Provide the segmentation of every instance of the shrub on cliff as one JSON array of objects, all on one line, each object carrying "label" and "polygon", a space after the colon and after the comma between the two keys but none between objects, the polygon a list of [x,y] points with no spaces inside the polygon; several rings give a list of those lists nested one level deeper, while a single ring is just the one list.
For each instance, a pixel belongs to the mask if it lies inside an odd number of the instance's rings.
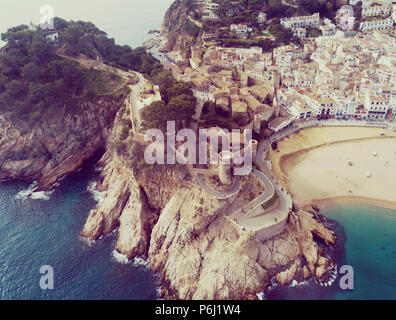
[{"label": "shrub on cliff", "polygon": [[75,63],[60,58],[52,53],[53,48],[50,44],[46,42],[40,30],[35,32],[29,30],[24,26],[18,26],[20,27],[10,28],[6,33],[2,34],[2,39],[7,41],[7,46],[4,48],[0,57],[0,110],[17,112],[28,120],[38,118],[29,115],[31,110],[34,106],[41,110],[48,108],[54,108],[69,103],[75,97],[81,94],[82,89],[84,85],[84,79],[85,75],[84,70]]},{"label": "shrub on cliff", "polygon": [[[35,31],[31,30],[25,24],[8,29],[0,38],[7,43],[0,53],[0,111],[16,113],[23,119],[29,122],[37,120],[37,111],[45,113],[51,109],[55,110],[60,107],[77,105],[76,100],[91,99],[98,95],[111,93],[119,89],[119,76],[110,77],[107,71],[88,70],[73,62],[60,57],[56,53],[57,47],[51,42],[46,40],[47,31],[39,28]],[[67,22],[59,18],[54,18],[55,29],[59,34],[59,44],[69,55],[77,55],[82,53],[92,58],[101,57],[104,61],[123,68],[135,70],[147,74],[162,70],[162,65],[142,48],[132,49],[128,46],[119,46],[114,43],[114,39],[109,39],[106,34],[90,22],[74,21]]]},{"label": "shrub on cliff", "polygon": [[60,45],[64,46],[67,54],[75,56],[82,53],[93,59],[100,57],[107,63],[120,67],[133,70],[147,74],[150,74],[153,70],[162,68],[160,63],[153,57],[142,47],[133,49],[127,45],[123,46],[117,45],[113,38],[108,38],[107,34],[99,29],[91,22],[75,21],[68,21],[63,20],[57,23],[62,25],[62,29],[59,34]]}]

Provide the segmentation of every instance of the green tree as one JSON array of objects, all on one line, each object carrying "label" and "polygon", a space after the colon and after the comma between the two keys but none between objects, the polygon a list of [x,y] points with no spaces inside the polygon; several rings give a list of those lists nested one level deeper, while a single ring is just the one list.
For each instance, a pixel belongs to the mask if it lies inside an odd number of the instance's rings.
[{"label": "green tree", "polygon": [[30,81],[33,81],[38,80],[41,76],[42,75],[40,67],[33,62],[29,62],[31,63],[27,63],[22,69],[21,76],[23,79]]},{"label": "green tree", "polygon": [[6,84],[5,86],[10,96],[15,99],[20,99],[25,95],[27,90],[22,81],[16,80],[12,80],[12,81]]}]

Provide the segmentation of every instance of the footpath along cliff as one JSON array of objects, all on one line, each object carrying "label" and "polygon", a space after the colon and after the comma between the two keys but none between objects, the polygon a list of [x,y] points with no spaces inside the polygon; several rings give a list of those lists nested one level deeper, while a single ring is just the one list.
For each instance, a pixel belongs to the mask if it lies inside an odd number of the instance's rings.
[{"label": "footpath along cliff", "polygon": [[[26,125],[4,107],[0,114],[0,179],[10,179],[30,181],[37,180],[39,190],[51,190],[59,178],[78,169],[85,161],[105,147],[105,152],[98,163],[103,169],[96,188],[103,193],[103,198],[90,213],[81,233],[83,237],[95,240],[117,229],[118,237],[116,249],[130,259],[138,256],[148,260],[149,267],[160,275],[161,297],[169,299],[254,299],[258,293],[275,281],[284,284],[313,277],[322,282],[328,281],[332,263],[329,258],[326,247],[331,247],[336,241],[334,233],[325,227],[320,219],[311,213],[303,211],[290,212],[288,225],[281,234],[263,242],[257,240],[254,233],[247,231],[228,217],[231,207],[237,206],[236,195],[226,200],[220,200],[203,192],[199,184],[184,166],[147,166],[143,160],[144,147],[135,141],[128,102],[128,90],[118,90],[110,94],[104,93],[65,108],[54,108],[53,112],[40,117],[33,125]],[[173,50],[182,50],[191,46],[196,40],[195,28],[191,28],[188,35],[180,33],[188,18],[182,6],[169,10],[165,19],[163,31],[169,34],[169,43]],[[122,70],[109,69],[97,59],[76,60],[81,63],[89,63],[84,67],[92,73],[91,67],[102,66],[101,71],[108,71],[122,75]],[[143,53],[130,52],[126,57],[132,61]],[[133,87],[134,80],[125,74],[126,86]],[[144,65],[150,65],[148,57]],[[108,87],[108,82],[104,77],[103,81]],[[31,32],[23,29],[22,34]],[[172,20],[178,23],[172,26]]]},{"label": "footpath along cliff", "polygon": [[[223,201],[203,192],[195,176],[182,166],[146,165],[143,158],[144,147],[135,141],[128,108],[122,107],[117,114],[107,142],[106,151],[99,163],[103,170],[96,189],[103,192],[103,198],[90,213],[82,232],[82,236],[95,240],[116,230],[118,237],[115,249],[130,259],[137,257],[147,259],[149,267],[159,275],[162,299],[256,299],[256,295],[275,282],[283,284],[315,277],[320,283],[329,281],[333,264],[329,253],[336,240],[334,232],[325,227],[326,220],[315,212],[300,211],[290,212],[287,226],[282,233],[263,242],[259,242],[253,232],[247,231],[228,217],[232,208],[236,206],[237,196]],[[161,31],[162,35],[168,39],[166,51],[178,51],[187,59],[190,54],[189,48],[201,41],[201,29],[189,16],[190,11],[183,1],[175,1],[166,13]]]}]

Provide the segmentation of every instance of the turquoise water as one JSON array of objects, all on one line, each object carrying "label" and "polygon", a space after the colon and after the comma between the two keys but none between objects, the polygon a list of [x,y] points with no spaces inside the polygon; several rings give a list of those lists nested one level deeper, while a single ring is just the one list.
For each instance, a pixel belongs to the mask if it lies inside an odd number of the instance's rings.
[{"label": "turquoise water", "polygon": [[293,286],[276,287],[267,291],[265,296],[269,299],[286,299],[303,300],[307,299],[346,300],[392,300],[396,299],[396,210],[386,209],[374,206],[362,204],[343,203],[326,207],[322,212],[329,220],[326,224],[336,231],[338,242],[334,249],[326,251],[326,256],[330,255],[336,262],[338,272],[343,264],[353,266],[354,290],[342,290],[340,286],[340,272],[330,287],[320,286],[313,278],[306,282],[301,282]]},{"label": "turquoise water", "polygon": [[[156,292],[154,275],[142,265],[124,264],[117,262],[112,253],[116,243],[116,234],[112,234],[90,245],[79,237],[90,209],[94,208],[96,203],[87,189],[89,182],[97,177],[92,165],[70,176],[63,180],[60,186],[50,195],[49,200],[22,200],[15,197],[20,191],[28,189],[28,185],[20,183],[0,183],[0,299],[156,299]],[[38,270],[44,265],[51,265],[54,270],[54,290],[42,290],[39,285],[41,275]]]},{"label": "turquoise water", "polygon": [[339,290],[336,292],[335,299],[396,299],[396,211],[394,210],[361,204],[345,204],[341,205],[335,205],[327,208],[323,212],[329,219],[334,219],[342,225],[346,234],[344,263],[353,266],[355,278],[354,279],[355,289],[350,291],[343,291]]},{"label": "turquoise water", "polygon": [[[0,299],[156,299],[155,283],[153,274],[141,266],[117,263],[112,254],[116,239],[115,233],[90,246],[78,237],[90,210],[95,206],[95,202],[87,191],[87,186],[97,175],[90,166],[64,180],[48,200],[19,200],[14,197],[22,190],[26,190],[29,185],[18,183],[0,183]],[[337,280],[331,288],[318,287],[315,283],[272,291],[272,298],[285,299],[396,299],[396,211],[366,205],[344,204],[330,207],[323,211],[326,216],[337,221],[340,225],[336,226],[338,235],[345,239],[345,250],[339,247],[336,255],[339,263],[353,265],[355,276],[355,290],[348,292],[340,291]],[[8,27],[32,21],[37,24],[40,19],[39,7],[47,3],[53,6],[55,15],[68,19],[91,21],[115,39],[117,43],[138,46],[148,37],[145,31],[160,27],[164,13],[173,0],[94,0],[71,0],[67,1],[51,0],[3,0],[0,15],[0,32],[4,32]],[[39,267],[47,264],[53,266],[55,274],[55,290],[42,291],[39,286]]]}]

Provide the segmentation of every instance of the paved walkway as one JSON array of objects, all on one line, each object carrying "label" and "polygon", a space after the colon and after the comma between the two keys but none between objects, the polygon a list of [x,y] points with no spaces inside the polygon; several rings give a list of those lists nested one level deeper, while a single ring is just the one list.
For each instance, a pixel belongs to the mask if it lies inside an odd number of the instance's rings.
[{"label": "paved walkway", "polygon": [[298,5],[293,4],[289,3],[285,0],[283,0],[281,1],[282,5],[284,5],[289,6],[294,8],[298,8]]},{"label": "paved walkway", "polygon": [[228,191],[223,191],[221,192],[209,187],[205,181],[205,174],[203,173],[197,173],[197,178],[200,185],[204,192],[205,192],[219,199],[226,199],[231,197],[237,194],[240,190],[242,178],[241,176],[235,176],[234,184],[233,184],[232,188]]},{"label": "paved walkway", "polygon": [[132,127],[134,135],[138,135],[141,122],[140,116],[138,114],[139,111],[137,105],[138,96],[140,93],[144,84],[144,77],[139,73],[135,72],[135,73],[139,80],[138,84],[129,86],[130,90],[131,88],[131,93],[128,100],[128,97],[126,101],[127,106],[129,106],[130,110],[130,114],[132,125]]},{"label": "paved walkway", "polygon": [[[268,140],[262,140],[259,144],[256,159],[256,164],[259,169],[252,172],[264,183],[266,189],[264,193],[245,206],[237,210],[230,215],[230,218],[234,219],[238,224],[255,232],[262,234],[266,229],[270,230],[274,226],[284,223],[286,225],[289,213],[292,208],[292,198],[275,180],[272,173],[269,169],[264,160],[269,146]],[[275,192],[277,193],[279,203],[276,209],[270,212],[266,212],[261,206],[266,203],[271,199]],[[280,233],[283,229],[282,227],[274,233],[269,236],[273,236]],[[265,237],[259,240],[265,240]]]}]

